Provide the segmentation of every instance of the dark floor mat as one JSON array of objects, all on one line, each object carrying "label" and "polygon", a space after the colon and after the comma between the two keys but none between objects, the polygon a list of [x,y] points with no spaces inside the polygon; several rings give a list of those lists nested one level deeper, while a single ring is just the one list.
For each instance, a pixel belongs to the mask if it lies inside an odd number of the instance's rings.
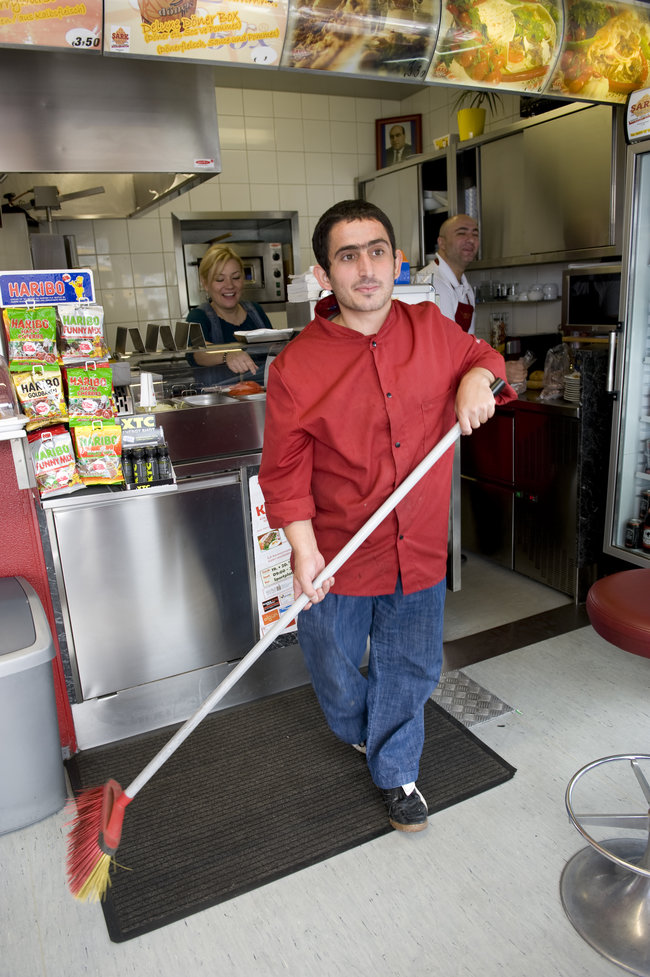
[{"label": "dark floor mat", "polygon": [[[208,716],[126,808],[122,840],[116,857],[121,867],[115,873],[103,909],[110,937],[118,943],[165,925],[335,855],[388,832],[385,807],[366,770],[364,756],[337,740],[328,730],[310,685]],[[426,742],[418,781],[432,814],[510,779],[516,770],[432,701],[426,707]],[[103,785],[111,776],[125,788],[169,738],[174,728],[169,728],[83,752],[67,762],[73,788]]]}]

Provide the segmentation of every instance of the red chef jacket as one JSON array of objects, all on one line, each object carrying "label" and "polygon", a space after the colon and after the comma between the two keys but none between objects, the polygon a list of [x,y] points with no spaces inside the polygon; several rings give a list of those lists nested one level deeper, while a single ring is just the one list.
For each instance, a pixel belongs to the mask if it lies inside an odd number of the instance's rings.
[{"label": "red chef jacket", "polygon": [[[259,476],[269,524],[276,529],[294,521],[311,519],[320,550],[327,563],[455,423],[454,401],[459,380],[472,366],[482,366],[505,380],[504,359],[484,341],[470,335],[444,317],[434,303],[406,304],[394,300],[389,313],[378,333],[369,337],[328,320],[339,311],[333,295],[318,302],[315,319],[273,360],[268,377],[263,457]],[[405,594],[436,585],[446,574],[449,496],[453,454],[451,448],[337,572],[334,592],[350,595],[376,595],[393,593],[400,573]],[[504,403],[517,396],[507,384],[497,399]]]}]

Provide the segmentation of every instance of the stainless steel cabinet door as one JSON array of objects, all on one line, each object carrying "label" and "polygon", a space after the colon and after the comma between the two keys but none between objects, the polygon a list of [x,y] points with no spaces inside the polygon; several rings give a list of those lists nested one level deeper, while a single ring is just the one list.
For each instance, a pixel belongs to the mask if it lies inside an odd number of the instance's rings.
[{"label": "stainless steel cabinet door", "polygon": [[163,494],[133,494],[117,496],[114,501],[64,507],[54,511],[54,519],[67,635],[72,659],[76,662],[82,699],[96,697],[243,656],[255,641],[247,556],[242,486],[237,475],[228,475]]}]

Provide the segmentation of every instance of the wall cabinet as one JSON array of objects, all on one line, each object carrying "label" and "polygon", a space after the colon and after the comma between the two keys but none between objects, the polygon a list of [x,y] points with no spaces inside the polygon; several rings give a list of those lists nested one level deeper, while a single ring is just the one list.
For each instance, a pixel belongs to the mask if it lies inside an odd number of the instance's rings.
[{"label": "wall cabinet", "polygon": [[[397,166],[381,170],[359,181],[359,194],[383,208],[396,227],[398,243],[413,265],[422,266],[434,250],[440,226],[448,216],[468,210],[467,190],[473,190],[480,225],[481,249],[475,268],[499,267],[620,256],[624,147],[622,112],[615,107],[577,105],[559,109],[461,143],[453,136],[447,149],[436,154],[414,157]],[[426,210],[424,193],[428,190],[444,195],[444,205]]]}]

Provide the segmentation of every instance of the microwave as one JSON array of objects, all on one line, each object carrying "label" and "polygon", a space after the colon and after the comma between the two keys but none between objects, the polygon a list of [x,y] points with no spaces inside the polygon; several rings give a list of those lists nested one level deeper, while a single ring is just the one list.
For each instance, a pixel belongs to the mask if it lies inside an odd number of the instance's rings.
[{"label": "microwave", "polygon": [[599,264],[569,266],[563,273],[562,298],[562,331],[570,333],[606,333],[615,330],[619,322],[621,281],[621,263],[603,263]]}]

